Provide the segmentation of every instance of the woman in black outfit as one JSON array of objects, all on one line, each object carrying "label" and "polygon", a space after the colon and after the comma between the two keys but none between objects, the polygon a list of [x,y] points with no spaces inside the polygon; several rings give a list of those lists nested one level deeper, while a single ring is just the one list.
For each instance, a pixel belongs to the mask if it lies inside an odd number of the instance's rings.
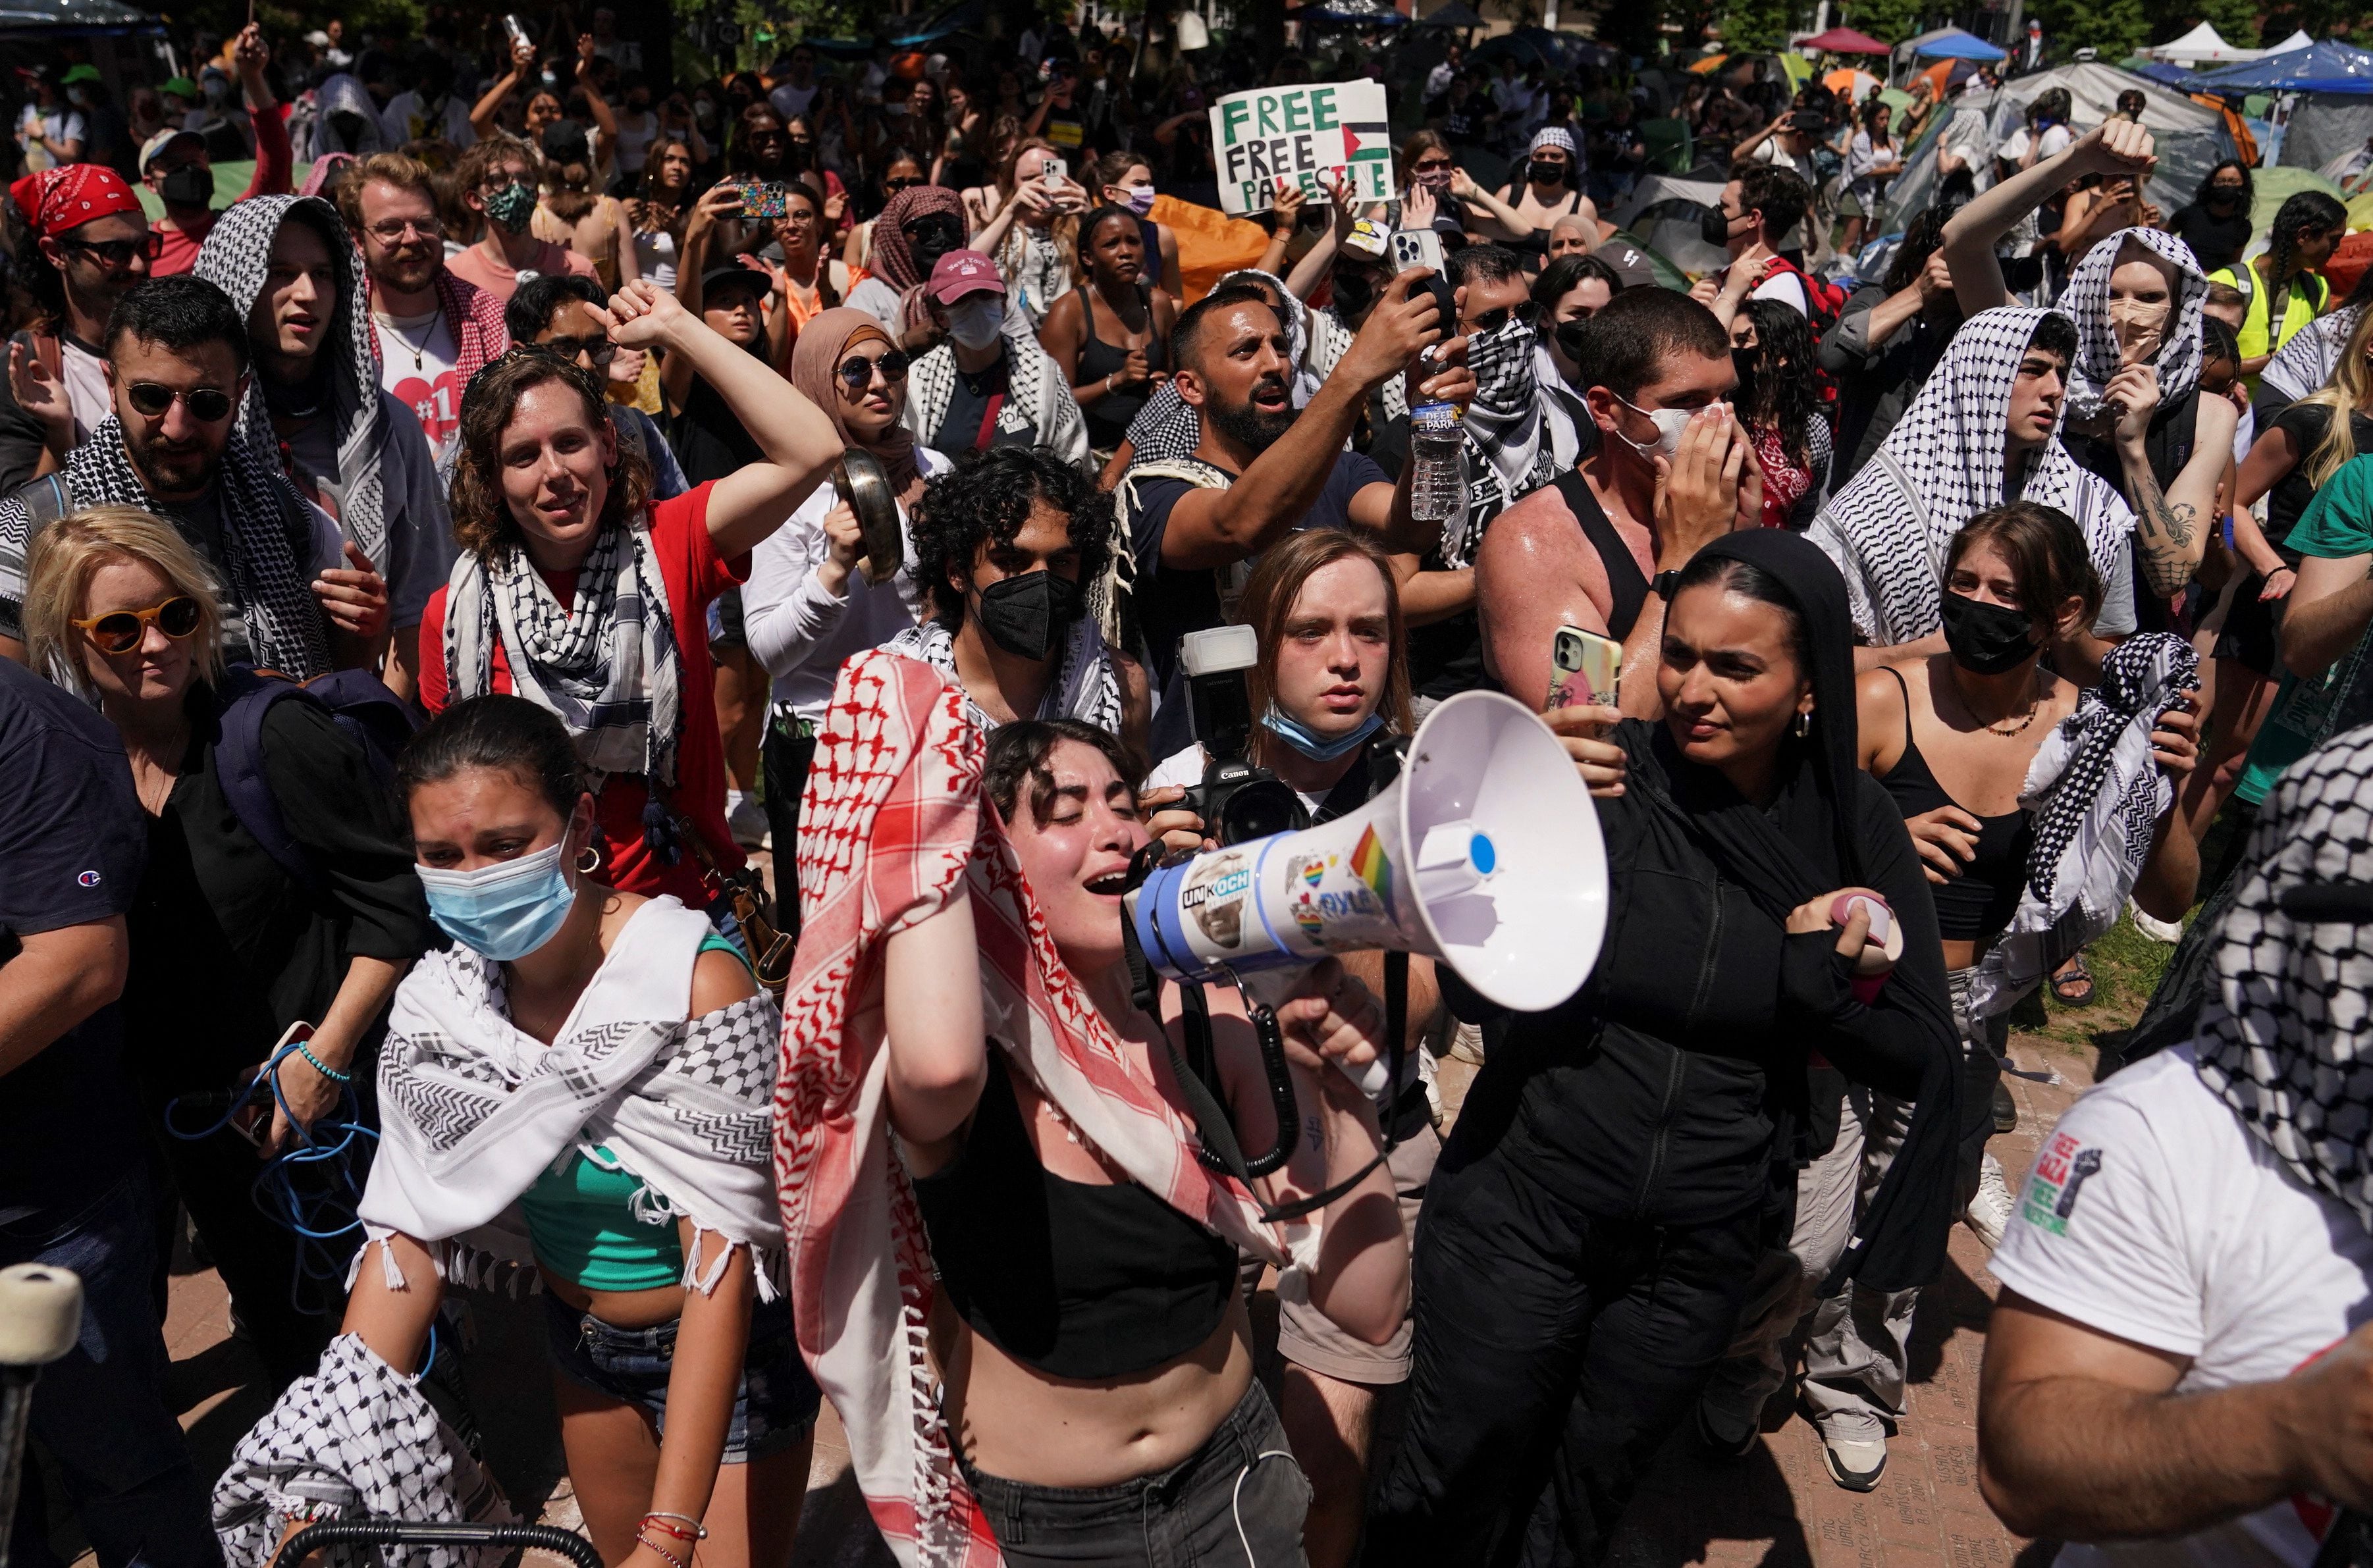
[{"label": "woman in black outfit", "polygon": [[2250,237],[2253,182],[2250,168],[2238,159],[2227,159],[2211,169],[2197,189],[2193,202],[2178,210],[2165,226],[2192,248],[2204,273],[2211,273],[2238,264]]},{"label": "woman in black outfit", "polygon": [[1107,204],[1083,217],[1077,233],[1079,285],[1057,299],[1040,328],[1039,340],[1064,372],[1087,423],[1091,446],[1104,458],[1118,447],[1150,395],[1167,377],[1167,342],[1177,311],[1171,296],[1151,280],[1140,220],[1126,207]]},{"label": "woman in black outfit", "polygon": [[[1615,904],[1594,978],[1572,1002],[1545,1014],[1486,1018],[1487,1060],[1439,1163],[1416,1234],[1416,1351],[1406,1433],[1370,1521],[1368,1563],[1438,1565],[1514,1560],[1596,1562],[1645,1462],[1688,1411],[1730,1337],[1766,1237],[1784,1233],[1795,1167],[1806,1162],[1806,1064],[1816,1052],[1849,1074],[1917,1101],[1915,1122],[1842,1269],[1887,1289],[1924,1283],[1943,1262],[1958,1094],[1933,905],[1901,817],[1881,785],[1858,772],[1851,630],[1843,584],[1815,545],[1783,530],[1729,534],[1697,553],[1671,588],[1656,681],[1666,717],[1616,727],[1630,765],[1622,796],[1598,800]],[[1858,886],[1883,895],[1904,935],[1903,958],[1866,1005],[1850,987],[1869,926],[1861,914],[1833,929],[1835,895]]]},{"label": "woman in black outfit", "polygon": [[[68,516],[46,530],[31,560],[25,610],[33,664],[68,677],[120,730],[148,825],[147,862],[130,917],[131,969],[123,993],[128,1057],[181,1196],[276,1384],[312,1369],[339,1322],[338,1274],[357,1236],[334,1240],[300,1283],[298,1237],[258,1211],[252,1193],[262,1153],[284,1152],[308,1141],[304,1126],[336,1111],[348,1084],[366,1084],[388,998],[431,934],[395,798],[363,750],[319,704],[296,695],[268,703],[258,745],[263,787],[311,873],[300,880],[280,864],[247,825],[253,799],[225,786],[220,751],[227,714],[219,645],[222,607],[213,576],[171,524],[134,508],[100,507]],[[251,1079],[292,1023],[313,1025],[311,1040],[277,1065],[282,1110],[268,1095],[247,1133],[229,1127],[196,1142],[164,1134],[162,1110],[175,1096],[217,1094]],[[200,1114],[182,1109],[172,1125],[195,1131],[220,1118],[219,1104]]]}]

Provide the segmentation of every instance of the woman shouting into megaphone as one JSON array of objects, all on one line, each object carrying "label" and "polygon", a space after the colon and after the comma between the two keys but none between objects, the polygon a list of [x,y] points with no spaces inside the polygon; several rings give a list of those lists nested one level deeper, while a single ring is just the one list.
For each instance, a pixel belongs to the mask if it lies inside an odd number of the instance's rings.
[{"label": "woman shouting into megaphone", "polygon": [[796,1298],[818,1297],[817,1327],[801,1343],[848,1427],[859,1481],[886,1535],[955,1558],[966,1537],[1012,1564],[1233,1561],[1298,1565],[1310,1488],[1251,1365],[1249,1329],[1237,1281],[1240,1249],[1281,1267],[1280,1295],[1305,1298],[1344,1335],[1373,1345],[1394,1336],[1406,1312],[1409,1257],[1373,1106],[1344,1073],[1379,1054],[1383,1009],[1338,964],[1318,965],[1276,1014],[1300,1109],[1288,1164],[1249,1183],[1219,1174],[1197,1156],[1221,1121],[1248,1147],[1268,1148],[1279,1132],[1254,1028],[1232,996],[1210,997],[1208,1074],[1186,1064],[1200,1044],[1175,989],[1154,999],[1133,981],[1121,901],[1148,836],[1127,753],[1111,735],[1073,719],[1012,721],[982,742],[956,689],[927,663],[874,653],[844,668],[810,781],[800,882],[809,900],[778,1100],[777,1148]]}]

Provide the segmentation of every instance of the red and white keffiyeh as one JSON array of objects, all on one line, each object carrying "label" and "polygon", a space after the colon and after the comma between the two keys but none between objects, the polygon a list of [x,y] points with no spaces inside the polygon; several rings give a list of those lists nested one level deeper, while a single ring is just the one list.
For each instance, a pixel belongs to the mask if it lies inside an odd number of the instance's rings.
[{"label": "red and white keffiyeh", "polygon": [[799,863],[804,923],[785,1004],[784,1059],[776,1091],[776,1162],[801,1349],[845,1425],[859,1485],[883,1535],[907,1568],[995,1568],[999,1551],[955,1463],[939,1417],[926,1335],[935,1286],[926,1232],[886,1118],[882,950],[886,936],[935,912],[962,881],[976,925],[986,1030],[1073,1130],[1134,1179],[1215,1232],[1276,1264],[1315,1256],[1316,1225],[1269,1225],[1245,1187],[1201,1166],[1190,1123],[1125,1054],[1119,1040],[1058,955],[1001,826],[981,798],[984,734],[964,714],[962,690],[929,664],[874,650],[848,661],[822,724],[801,810]]}]

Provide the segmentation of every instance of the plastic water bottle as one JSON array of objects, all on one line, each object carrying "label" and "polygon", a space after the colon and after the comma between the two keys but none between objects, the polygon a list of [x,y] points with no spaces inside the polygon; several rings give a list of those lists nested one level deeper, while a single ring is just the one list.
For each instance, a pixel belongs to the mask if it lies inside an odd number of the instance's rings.
[{"label": "plastic water bottle", "polygon": [[1418,521],[1443,524],[1460,515],[1466,502],[1467,487],[1465,447],[1459,409],[1450,402],[1432,402],[1411,409],[1409,462],[1412,465],[1410,494],[1411,517]]}]

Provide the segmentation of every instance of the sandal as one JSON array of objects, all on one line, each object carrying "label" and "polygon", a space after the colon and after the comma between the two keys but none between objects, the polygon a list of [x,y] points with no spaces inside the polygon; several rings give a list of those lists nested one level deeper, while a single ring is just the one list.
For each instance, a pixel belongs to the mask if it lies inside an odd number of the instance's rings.
[{"label": "sandal", "polygon": [[2053,994],[2064,1006],[2080,1007],[2089,1003],[2094,996],[2095,985],[2080,952],[2052,975],[2051,987]]}]

